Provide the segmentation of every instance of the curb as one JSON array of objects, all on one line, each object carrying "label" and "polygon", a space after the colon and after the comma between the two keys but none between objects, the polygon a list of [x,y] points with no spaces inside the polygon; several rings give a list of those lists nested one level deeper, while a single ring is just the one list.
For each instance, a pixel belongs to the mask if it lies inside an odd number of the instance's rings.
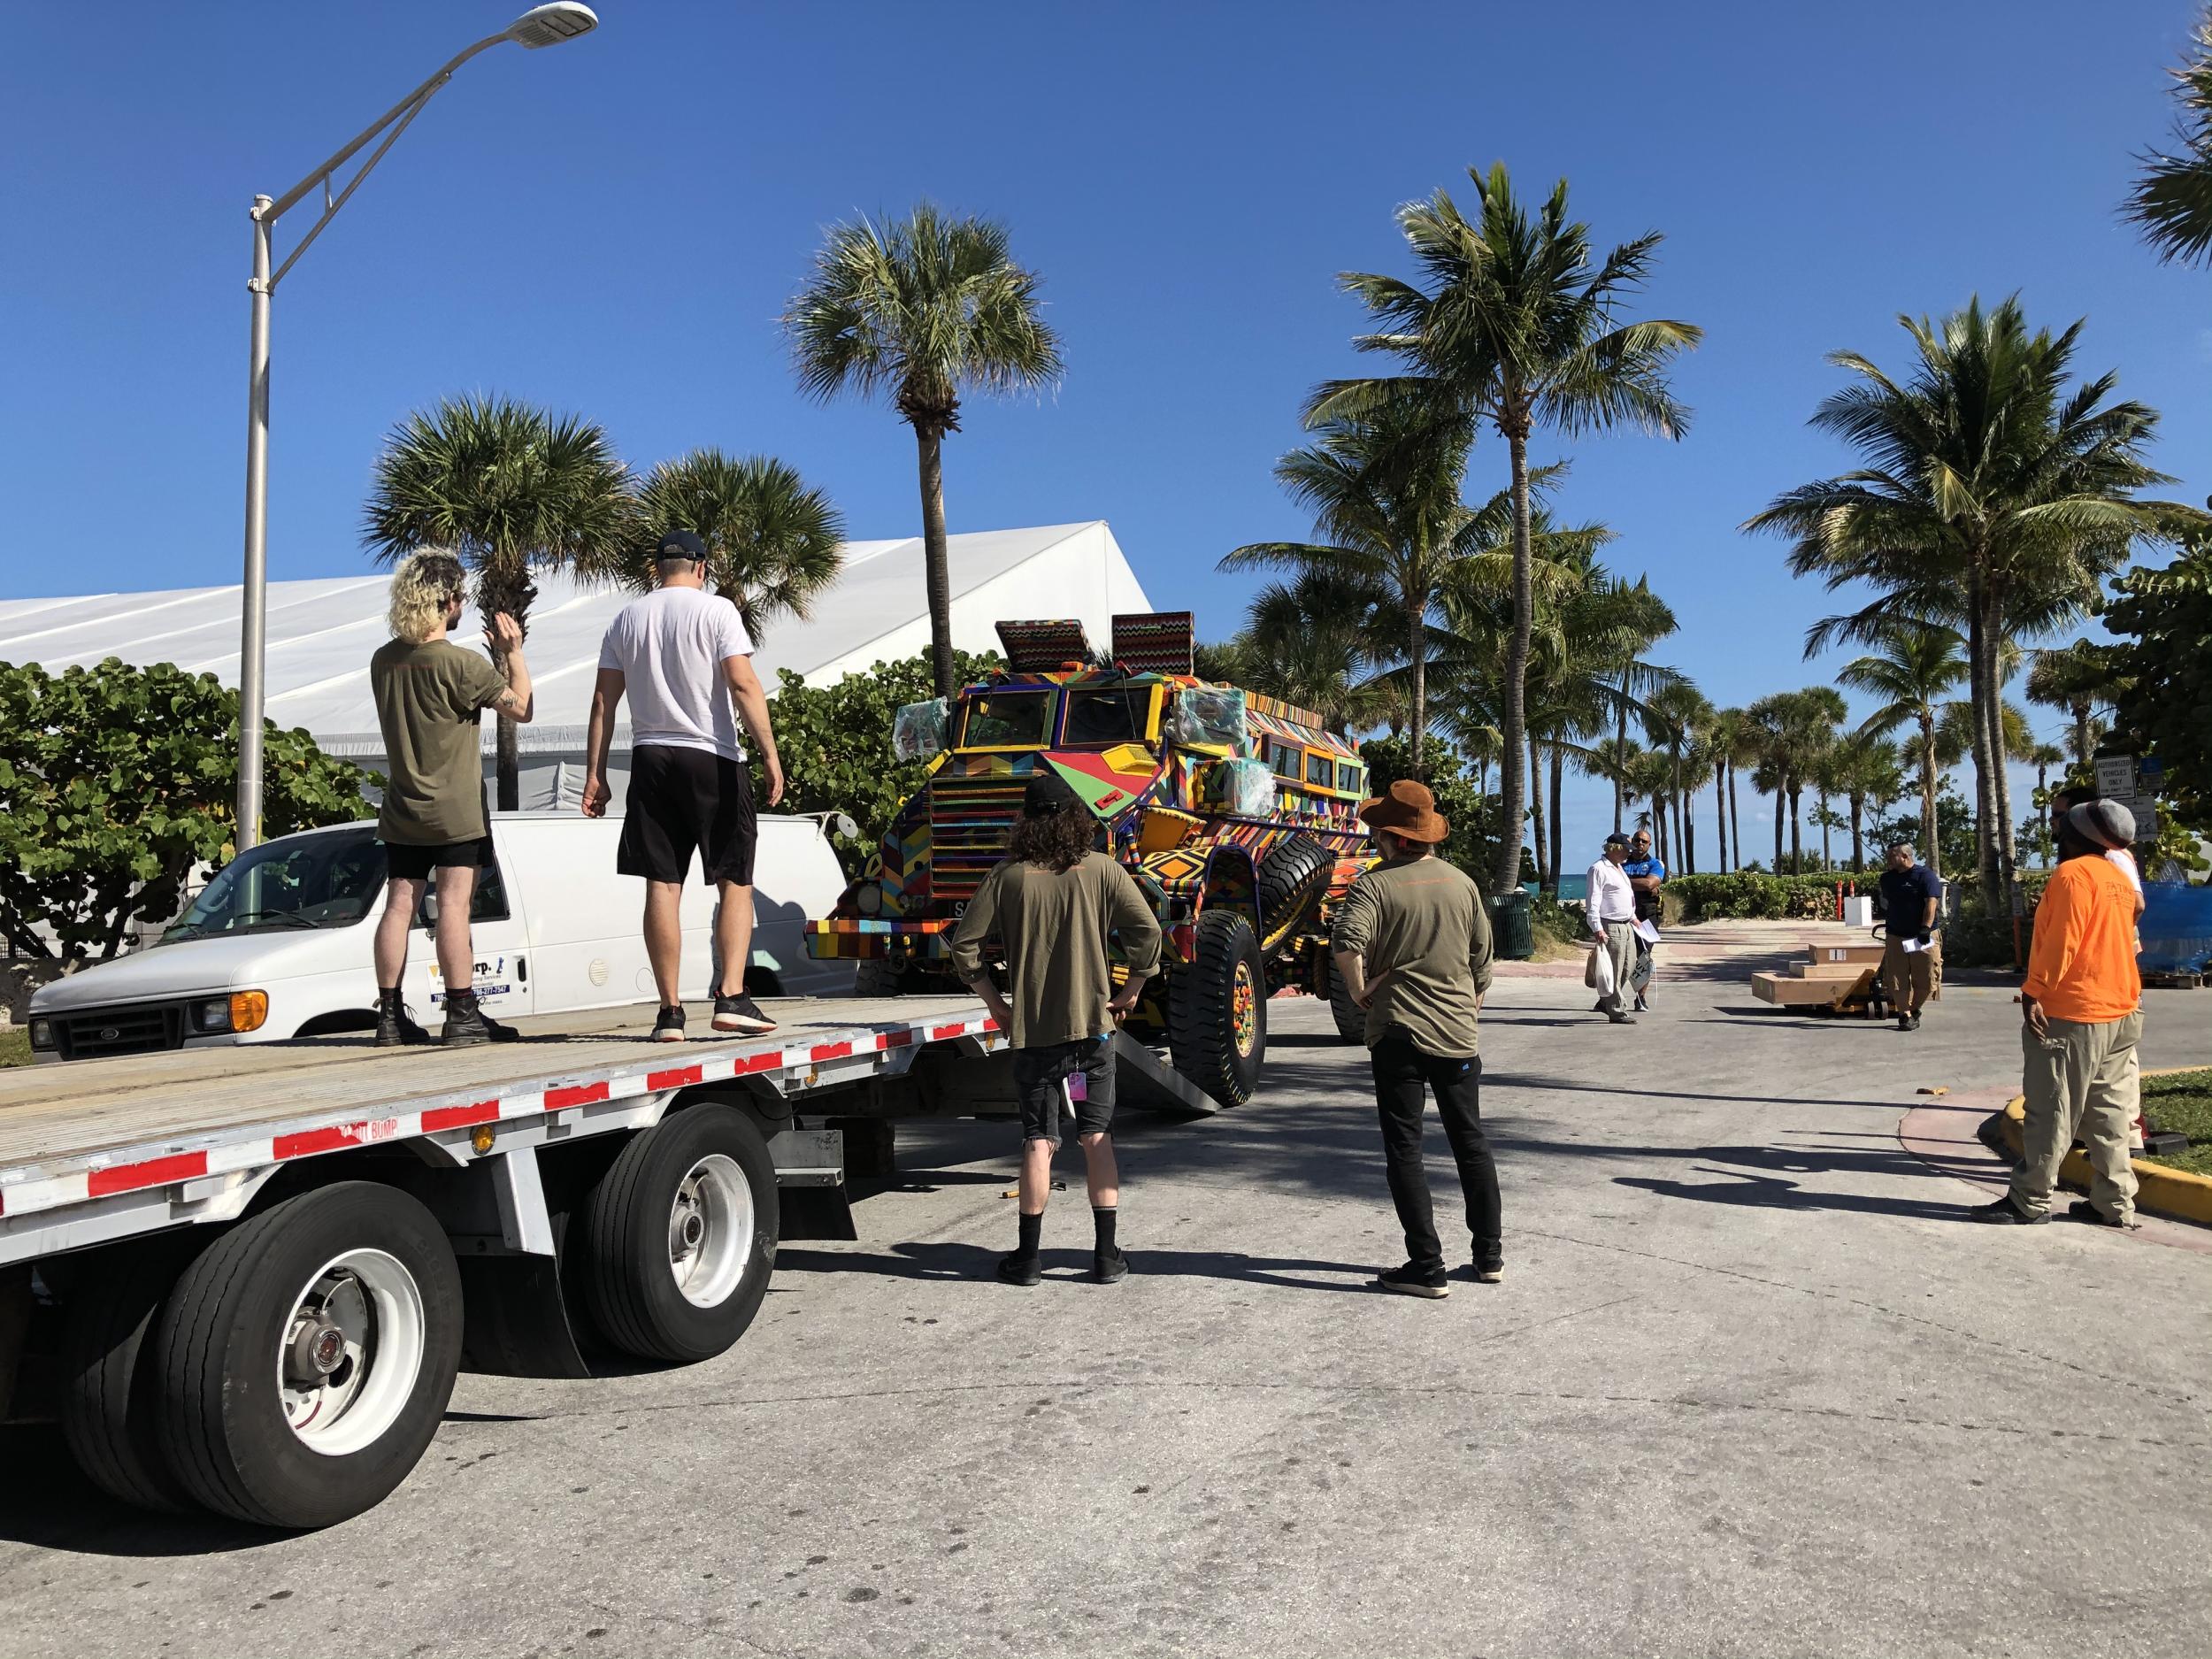
[{"label": "curb", "polygon": [[[2136,1160],[2131,1164],[2139,1183],[2136,1208],[2159,1215],[2212,1227],[2212,1178]],[[1985,1139],[2016,1162],[2023,1156],[2024,1095],[2014,1095],[2002,1109],[1985,1121]],[[2086,1190],[2092,1175],[2084,1154],[2078,1148],[2070,1148],[2061,1166],[2059,1180],[2067,1186]]]}]

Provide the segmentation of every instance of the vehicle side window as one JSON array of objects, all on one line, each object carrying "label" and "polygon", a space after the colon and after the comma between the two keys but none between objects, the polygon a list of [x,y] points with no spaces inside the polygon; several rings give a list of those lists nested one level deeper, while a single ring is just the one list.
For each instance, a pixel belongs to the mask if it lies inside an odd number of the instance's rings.
[{"label": "vehicle side window", "polygon": [[1297,781],[1302,776],[1302,750],[1279,742],[1273,747],[1272,769],[1279,776]]},{"label": "vehicle side window", "polygon": [[1333,763],[1327,756],[1309,753],[1306,764],[1306,780],[1325,788],[1333,788]]},{"label": "vehicle side window", "polygon": [[1338,789],[1347,793],[1358,793],[1361,787],[1359,769],[1356,764],[1340,762],[1337,766]]},{"label": "vehicle side window", "polygon": [[[509,919],[511,910],[500,870],[495,863],[478,869],[470,909],[470,918],[472,923]],[[424,898],[419,902],[414,920],[417,926],[428,926],[427,899],[435,884],[434,879],[426,884]]]}]

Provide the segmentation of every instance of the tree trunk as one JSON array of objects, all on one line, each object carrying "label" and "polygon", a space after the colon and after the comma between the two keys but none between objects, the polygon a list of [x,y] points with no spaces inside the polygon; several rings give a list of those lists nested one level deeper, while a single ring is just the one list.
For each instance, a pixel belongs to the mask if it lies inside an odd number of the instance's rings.
[{"label": "tree trunk", "polygon": [[1719,872],[1725,873],[1730,869],[1729,849],[1727,786],[1728,763],[1723,758],[1717,761],[1714,774],[1717,802],[1717,838],[1716,856]]},{"label": "tree trunk", "polygon": [[1996,815],[2001,891],[2008,896],[2018,862],[2016,832],[2012,811],[2008,755],[2002,715],[2003,680],[1997,664],[2004,595],[2001,587],[1993,586],[1987,602],[1990,618],[1985,631],[1985,649],[1990,657],[1988,690],[1993,804]]},{"label": "tree trunk", "polygon": [[1525,741],[1525,677],[1532,630],[1532,557],[1526,422],[1517,412],[1506,424],[1510,455],[1513,535],[1512,566],[1513,624],[1506,667],[1502,753],[1501,757],[1502,805],[1500,862],[1493,891],[1509,894],[1519,883],[1525,793],[1522,761]]},{"label": "tree trunk", "polygon": [[1922,787],[1924,812],[1923,857],[1930,872],[1939,879],[1942,873],[1937,822],[1939,777],[1936,752],[1935,725],[1932,710],[1924,706],[1920,712]]},{"label": "tree trunk", "polygon": [[1552,897],[1557,900],[1562,872],[1563,841],[1562,819],[1563,784],[1563,752],[1555,743],[1550,750],[1549,764],[1550,813],[1548,826]]},{"label": "tree trunk", "polygon": [[[526,566],[502,558],[487,562],[479,568],[477,581],[478,604],[491,660],[504,679],[505,655],[489,645],[491,617],[503,611],[513,618],[526,637],[529,613],[536,591]],[[519,810],[518,760],[518,726],[505,715],[495,715],[495,810],[504,812]]]},{"label": "tree trunk", "polygon": [[1998,901],[1996,839],[1992,827],[1994,808],[1989,734],[1990,710],[1993,700],[1989,681],[1984,582],[1978,572],[1970,577],[1968,592],[1970,694],[1972,734],[1972,761],[1976,775],[1977,862],[1984,902],[1993,916]]},{"label": "tree trunk", "polygon": [[2093,741],[2091,730],[2091,705],[2085,702],[2075,703],[2072,710],[2077,764],[2085,767],[2091,764],[2091,747]]},{"label": "tree trunk", "polygon": [[1852,865],[1854,872],[1863,872],[1866,868],[1863,854],[1863,795],[1855,791],[1850,797],[1853,861]]},{"label": "tree trunk", "polygon": [[1616,742],[1613,757],[1615,762],[1613,815],[1609,830],[1619,830],[1625,827],[1624,815],[1626,804],[1625,784],[1619,769],[1625,754],[1628,690],[1630,680],[1630,665],[1624,664],[1617,714]]},{"label": "tree trunk", "polygon": [[1729,823],[1729,835],[1733,861],[1732,867],[1740,868],[1744,863],[1742,834],[1740,826],[1740,803],[1733,759],[1726,763],[1727,777],[1727,813]]},{"label": "tree trunk", "polygon": [[1528,741],[1532,837],[1540,892],[1544,890],[1550,878],[1540,746],[1532,734]]},{"label": "tree trunk", "polygon": [[1801,784],[1793,780],[1788,787],[1788,801],[1790,822],[1790,852],[1793,875],[1802,874],[1801,818]]},{"label": "tree trunk", "polygon": [[950,699],[958,691],[951,635],[951,606],[941,472],[941,434],[926,426],[916,426],[924,536],[926,597],[930,619],[933,676],[936,695]]},{"label": "tree trunk", "polygon": [[1425,722],[1426,606],[1408,596],[1409,657],[1411,688],[1410,755],[1412,764],[1417,773],[1423,758]]},{"label": "tree trunk", "polygon": [[1822,841],[1823,870],[1833,870],[1830,825],[1832,815],[1827,793],[1824,788],[1817,793]]},{"label": "tree trunk", "polygon": [[1785,807],[1785,782],[1778,778],[1774,792],[1775,846],[1772,872],[1778,875],[1781,874],[1784,856]]}]

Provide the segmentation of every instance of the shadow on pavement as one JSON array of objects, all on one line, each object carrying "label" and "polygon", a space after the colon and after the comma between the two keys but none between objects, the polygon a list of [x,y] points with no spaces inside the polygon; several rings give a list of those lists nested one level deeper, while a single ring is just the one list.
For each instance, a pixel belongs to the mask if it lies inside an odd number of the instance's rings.
[{"label": "shadow on pavement", "polygon": [[[1189,1277],[1263,1284],[1288,1289],[1367,1293],[1378,1266],[1306,1259],[1254,1256],[1239,1253],[1144,1248],[1133,1244],[1127,1249],[1133,1278]],[[917,1241],[893,1244],[887,1254],[795,1249],[779,1251],[778,1271],[864,1273],[899,1279],[995,1280],[998,1249],[956,1242]],[[1091,1250],[1047,1245],[1040,1252],[1048,1279],[1087,1278],[1091,1264]],[[1298,1274],[1358,1275],[1359,1283],[1328,1282]]]},{"label": "shadow on pavement", "polygon": [[1614,1184],[1663,1195],[1732,1206],[1890,1215],[1934,1220],[1963,1220],[1969,1205],[1963,1201],[1937,1202],[1864,1194],[1812,1191],[1781,1178],[1707,1168],[1699,1171],[1723,1177],[1721,1181],[1703,1184],[1634,1177],[1617,1177]]},{"label": "shadow on pavement", "polygon": [[121,1557],[180,1557],[234,1551],[278,1543],[288,1534],[204,1514],[176,1516],[151,1514],[108,1497],[76,1470],[58,1425],[31,1423],[0,1429],[0,1540],[76,1553]]}]

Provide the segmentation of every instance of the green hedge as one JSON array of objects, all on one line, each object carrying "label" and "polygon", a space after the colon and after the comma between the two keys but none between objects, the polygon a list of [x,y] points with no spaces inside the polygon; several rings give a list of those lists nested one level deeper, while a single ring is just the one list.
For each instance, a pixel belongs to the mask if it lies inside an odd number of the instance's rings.
[{"label": "green hedge", "polygon": [[1780,876],[1753,872],[1703,873],[1668,878],[1662,893],[1680,905],[1679,920],[1690,923],[1725,918],[1820,920],[1834,918],[1837,884],[1845,884],[1847,896],[1853,882],[1860,897],[1873,895],[1879,872]]}]

